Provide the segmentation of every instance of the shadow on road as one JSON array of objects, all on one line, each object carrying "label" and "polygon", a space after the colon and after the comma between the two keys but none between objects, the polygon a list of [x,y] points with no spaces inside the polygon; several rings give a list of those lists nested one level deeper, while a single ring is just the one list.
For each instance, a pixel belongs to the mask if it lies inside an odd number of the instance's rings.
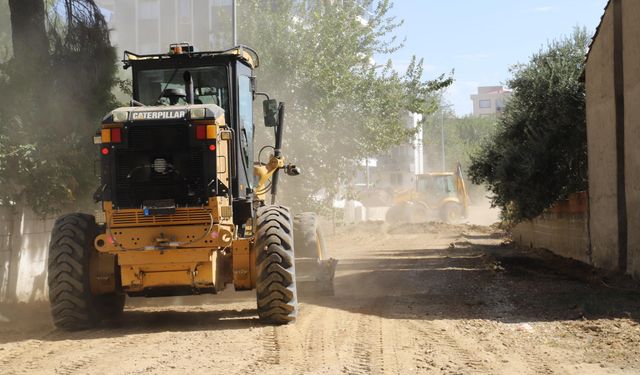
[{"label": "shadow on road", "polygon": [[606,283],[606,276],[584,264],[555,256],[548,252],[518,249],[511,246],[466,244],[445,249],[381,251],[371,252],[371,257],[341,261],[335,283],[336,296],[329,298],[307,298],[304,302],[322,306],[395,319],[483,319],[507,323],[610,318],[631,318],[640,321],[640,289],[631,282],[632,287],[612,287]]},{"label": "shadow on road", "polygon": [[[447,247],[411,250],[401,249],[362,251],[356,257],[340,261],[334,287],[335,297],[300,293],[302,320],[306,304],[393,319],[433,320],[450,319],[482,319],[506,323],[613,318],[629,318],[640,321],[640,290],[635,283],[618,282],[581,263],[564,259],[543,251],[518,249],[510,245],[486,245],[494,236],[467,236]],[[54,341],[118,337],[159,332],[177,332],[234,330],[262,326],[256,316],[254,292],[229,292],[216,296],[186,297],[169,303],[160,299],[132,300],[119,323],[106,323],[93,330],[69,333],[54,329],[51,323],[48,303],[26,305],[8,312],[0,305],[0,315],[10,319],[0,320],[0,344],[31,339]]]},{"label": "shadow on road", "polygon": [[154,308],[127,308],[119,321],[105,321],[94,329],[76,332],[67,332],[55,329],[50,320],[48,306],[42,305],[24,305],[21,309],[28,309],[29,319],[22,318],[15,318],[10,322],[0,323],[0,344],[35,339],[47,341],[80,340],[119,337],[131,335],[165,332],[214,331],[243,329],[264,326],[259,320],[255,309],[225,309],[223,304],[217,311],[215,306],[169,306]]}]

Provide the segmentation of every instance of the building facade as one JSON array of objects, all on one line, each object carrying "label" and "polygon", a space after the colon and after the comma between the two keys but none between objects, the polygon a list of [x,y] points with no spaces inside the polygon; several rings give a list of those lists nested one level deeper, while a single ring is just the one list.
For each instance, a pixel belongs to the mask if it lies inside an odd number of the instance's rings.
[{"label": "building facade", "polygon": [[640,2],[636,0],[610,0],[590,47],[585,68],[589,182],[589,222],[592,263],[598,267],[619,270],[640,278],[640,189],[640,151],[637,146],[640,142],[640,91],[640,26],[637,21],[640,16]]},{"label": "building facade", "polygon": [[118,47],[120,52],[127,50],[142,54],[162,53],[168,51],[170,43],[187,42],[193,45],[199,50],[218,50],[232,47],[231,31],[232,27],[231,20],[232,0],[96,0],[97,4],[102,8],[111,29],[111,39],[113,44]]},{"label": "building facade", "polygon": [[403,119],[405,126],[409,129],[418,129],[417,133],[412,142],[396,146],[390,149],[387,153],[377,156],[375,160],[375,167],[365,166],[369,169],[368,174],[369,188],[386,189],[405,189],[414,187],[416,182],[416,175],[424,173],[424,167],[423,134],[421,124],[422,116],[414,113],[406,113]]},{"label": "building facade", "polygon": [[503,112],[506,104],[512,94],[512,91],[506,89],[502,86],[487,86],[478,88],[477,94],[471,95],[471,99],[473,102],[473,116],[491,116],[498,115]]}]

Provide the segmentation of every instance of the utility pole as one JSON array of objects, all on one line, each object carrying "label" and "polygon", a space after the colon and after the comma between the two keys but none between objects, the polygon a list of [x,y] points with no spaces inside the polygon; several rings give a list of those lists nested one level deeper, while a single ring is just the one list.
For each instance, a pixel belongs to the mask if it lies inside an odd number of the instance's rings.
[{"label": "utility pole", "polygon": [[369,189],[370,185],[370,173],[369,164],[369,160],[368,156],[365,160],[366,172],[366,186],[367,190]]},{"label": "utility pole", "polygon": [[441,113],[441,153],[442,167],[442,171],[443,173],[446,169],[445,149],[444,126],[444,108],[442,105],[440,109]]}]

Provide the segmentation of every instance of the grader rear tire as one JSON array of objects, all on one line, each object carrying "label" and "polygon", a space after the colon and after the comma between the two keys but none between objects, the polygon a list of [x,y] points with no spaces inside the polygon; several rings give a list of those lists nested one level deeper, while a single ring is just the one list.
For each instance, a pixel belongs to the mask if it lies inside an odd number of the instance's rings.
[{"label": "grader rear tire", "polygon": [[98,324],[101,318],[108,314],[114,316],[121,313],[124,303],[124,295],[104,295],[96,296],[91,293],[90,266],[91,257],[96,251],[93,242],[98,233],[98,229],[93,216],[79,213],[75,213],[62,216],[56,220],[53,228],[49,247],[48,276],[49,297],[54,325],[61,329],[71,331],[91,328]]},{"label": "grader rear tire", "polygon": [[281,206],[268,206],[258,209],[256,231],[256,262],[257,280],[256,285],[258,317],[264,322],[272,324],[285,324],[295,321],[298,310],[294,256],[293,225],[289,209]]},{"label": "grader rear tire", "polygon": [[[293,226],[294,232],[294,240],[296,251],[297,275],[302,281],[298,283],[298,287],[299,295],[311,295],[334,296],[333,273],[329,277],[323,272],[322,265],[329,260],[321,228],[318,223],[317,215],[313,212],[304,212],[294,216]],[[316,269],[312,270],[306,265],[308,261],[316,263]],[[308,281],[309,276],[316,277],[316,281]]]}]

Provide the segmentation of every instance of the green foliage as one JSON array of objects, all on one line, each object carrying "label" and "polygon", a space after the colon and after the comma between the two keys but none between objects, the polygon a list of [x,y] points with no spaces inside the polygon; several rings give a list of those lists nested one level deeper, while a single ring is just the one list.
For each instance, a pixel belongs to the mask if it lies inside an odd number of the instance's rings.
[{"label": "green foliage", "polygon": [[507,105],[496,135],[472,159],[470,174],[474,183],[487,185],[494,195],[493,203],[502,208],[505,218],[516,221],[533,218],[556,201],[565,197],[570,193],[586,189],[587,172],[585,102],[585,88],[581,78],[589,39],[585,29],[577,29],[572,36],[550,43],[545,49],[534,55],[529,63],[518,65],[512,68],[513,78],[507,83],[514,91],[514,95]]},{"label": "green foliage", "polygon": [[494,117],[475,117],[471,116],[457,117],[451,112],[445,110],[443,114],[440,110],[423,121],[425,151],[427,163],[425,167],[432,171],[442,171],[441,134],[441,126],[444,125],[445,152],[445,171],[451,171],[455,169],[458,162],[466,169],[470,164],[471,156],[479,151],[482,145],[486,143],[495,132],[498,120]]},{"label": "green foliage", "polygon": [[0,105],[0,204],[24,203],[40,214],[47,214],[87,205],[95,185],[92,136],[101,117],[116,104],[111,91],[115,83],[116,57],[115,52],[109,41],[107,26],[99,10],[91,0],[64,0],[62,5],[72,14],[59,15],[53,11],[62,7],[49,7],[47,35],[51,48],[44,52],[45,59],[40,64],[26,63],[13,58],[0,66],[0,91],[13,94],[4,96]]},{"label": "green foliage", "polygon": [[329,203],[354,176],[359,160],[366,156],[376,155],[395,145],[408,141],[413,135],[413,131],[405,128],[400,116],[407,110],[427,114],[433,112],[438,105],[433,94],[452,83],[449,77],[441,76],[429,81],[423,79],[423,62],[415,57],[404,75],[393,70],[390,62],[383,65],[376,64],[371,57],[391,53],[401,47],[393,34],[400,23],[388,15],[391,5],[389,1],[360,0],[344,2],[339,7],[316,1],[283,1],[239,0],[239,42],[258,49],[261,59],[261,67],[256,72],[260,91],[268,92],[287,104],[285,143],[285,155],[303,168],[303,176],[288,179],[283,185],[281,197],[288,204],[307,210],[315,204]]}]

